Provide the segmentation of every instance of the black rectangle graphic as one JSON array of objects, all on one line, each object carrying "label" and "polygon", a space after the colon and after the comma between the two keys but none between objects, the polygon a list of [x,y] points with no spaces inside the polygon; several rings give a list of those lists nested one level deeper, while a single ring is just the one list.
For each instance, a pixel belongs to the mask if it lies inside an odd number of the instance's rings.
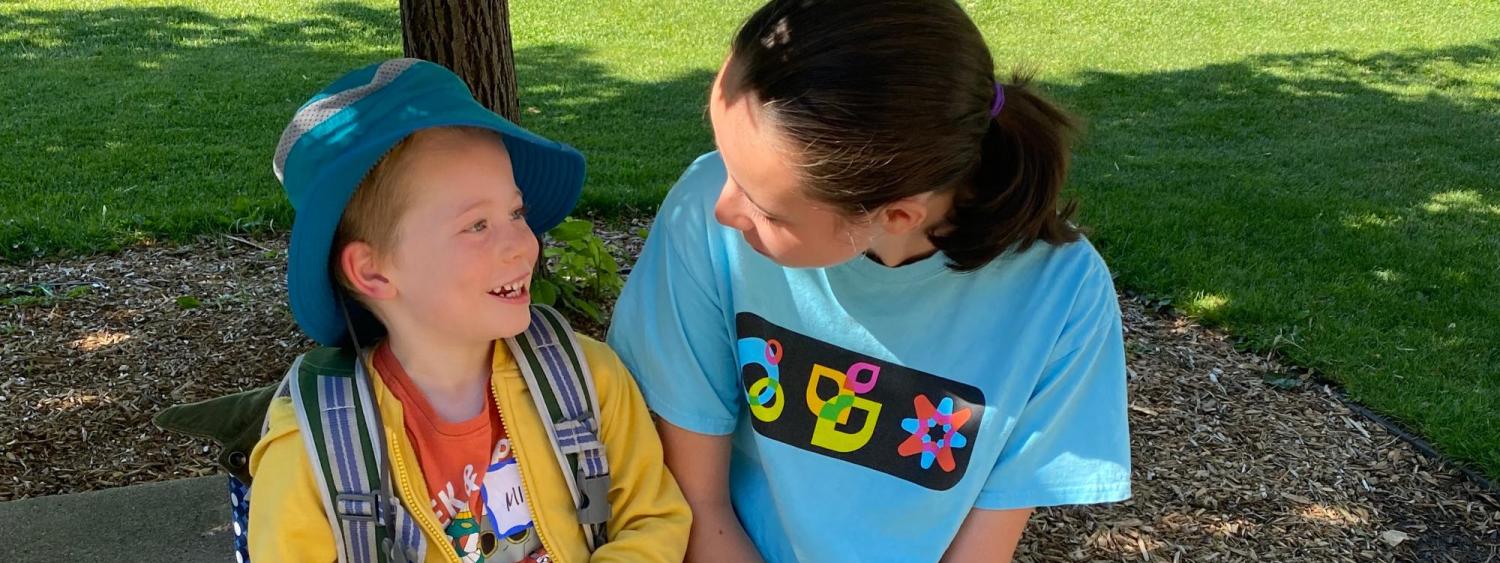
[{"label": "black rectangle graphic", "polygon": [[750,313],[737,314],[737,360],[754,430],[763,436],[811,452],[864,466],[936,490],[946,490],[958,483],[965,474],[984,411],[984,397],[980,388],[856,353],[788,330]]}]

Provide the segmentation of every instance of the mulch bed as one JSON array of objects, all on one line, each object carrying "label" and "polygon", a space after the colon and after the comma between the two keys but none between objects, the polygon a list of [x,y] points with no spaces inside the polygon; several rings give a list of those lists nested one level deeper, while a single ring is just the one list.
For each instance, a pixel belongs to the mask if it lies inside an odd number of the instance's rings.
[{"label": "mulch bed", "polygon": [[[1274,359],[1237,351],[1224,333],[1195,325],[1129,295],[1121,297],[1129,353],[1135,499],[1114,506],[1042,510],[1033,520],[1017,556],[1018,561],[1500,561],[1500,498],[1345,407],[1335,390],[1299,378]],[[0,497],[1,501],[215,473],[208,444],[155,430],[149,418],[161,408],[274,382],[294,355],[311,344],[298,334],[283,300],[285,239],[242,240],[218,237],[183,246],[134,248],[113,255],[0,265]],[[605,237],[624,256],[633,256],[639,245],[634,227]]]}]

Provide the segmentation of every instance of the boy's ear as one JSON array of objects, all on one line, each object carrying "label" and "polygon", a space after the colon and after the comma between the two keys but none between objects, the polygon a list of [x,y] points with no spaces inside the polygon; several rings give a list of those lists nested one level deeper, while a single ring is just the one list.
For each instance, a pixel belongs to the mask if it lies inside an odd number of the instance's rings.
[{"label": "boy's ear", "polygon": [[370,299],[381,300],[393,298],[396,294],[396,287],[381,271],[379,258],[373,248],[368,243],[361,241],[353,241],[346,245],[339,254],[338,264],[344,277],[357,295]]}]

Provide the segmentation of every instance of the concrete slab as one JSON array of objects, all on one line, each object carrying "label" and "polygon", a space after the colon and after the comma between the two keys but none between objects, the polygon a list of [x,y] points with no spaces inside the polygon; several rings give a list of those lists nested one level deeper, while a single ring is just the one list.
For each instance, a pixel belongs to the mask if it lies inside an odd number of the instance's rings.
[{"label": "concrete slab", "polygon": [[45,497],[0,503],[0,562],[94,561],[208,562],[234,560],[226,477],[210,476],[67,495]]}]

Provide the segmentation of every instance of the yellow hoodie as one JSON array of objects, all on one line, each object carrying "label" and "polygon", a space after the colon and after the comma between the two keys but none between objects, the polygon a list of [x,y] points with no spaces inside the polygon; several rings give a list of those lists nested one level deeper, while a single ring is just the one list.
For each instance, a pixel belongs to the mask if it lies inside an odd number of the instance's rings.
[{"label": "yellow hoodie", "polygon": [[[664,463],[662,448],[646,406],[626,368],[606,345],[581,335],[577,337],[594,379],[600,405],[600,435],[611,470],[609,542],[590,555],[564,476],[551,451],[550,441],[518,368],[504,342],[495,342],[490,385],[520,466],[523,488],[539,534],[552,562],[614,561],[629,562],[661,561],[679,562],[684,558],[691,519],[689,507]],[[336,560],[333,531],[328,524],[290,398],[277,398],[268,409],[269,428],[252,452],[250,468],[254,481],[249,521],[249,553],[256,563]],[[373,392],[379,405],[388,451],[394,452],[390,465],[397,495],[426,535],[428,548],[424,561],[461,563],[429,506],[425,482],[403,423],[402,406],[367,363],[374,382]]]}]

